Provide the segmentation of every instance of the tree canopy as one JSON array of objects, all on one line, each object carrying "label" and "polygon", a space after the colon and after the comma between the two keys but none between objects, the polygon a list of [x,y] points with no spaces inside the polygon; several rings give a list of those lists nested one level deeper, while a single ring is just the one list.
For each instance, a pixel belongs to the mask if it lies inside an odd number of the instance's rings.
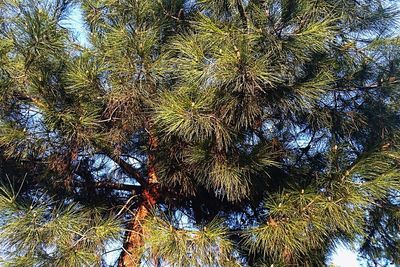
[{"label": "tree canopy", "polygon": [[[339,243],[358,248],[360,256],[371,266],[400,265],[400,39],[397,26],[399,14],[395,1],[372,0],[0,0],[0,238],[1,242],[0,265],[6,266],[106,266],[113,249],[119,253],[115,266],[324,266]],[[88,39],[87,44],[81,44],[65,24],[72,8],[81,8]]]}]

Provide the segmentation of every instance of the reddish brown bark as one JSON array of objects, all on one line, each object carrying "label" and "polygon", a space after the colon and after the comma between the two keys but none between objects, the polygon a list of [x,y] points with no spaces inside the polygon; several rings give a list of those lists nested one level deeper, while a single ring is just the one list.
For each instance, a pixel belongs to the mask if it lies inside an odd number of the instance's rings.
[{"label": "reddish brown bark", "polygon": [[143,245],[143,222],[149,214],[152,207],[156,205],[159,198],[158,178],[155,167],[155,158],[154,151],[157,147],[157,141],[155,137],[150,134],[149,141],[148,170],[147,172],[148,178],[146,185],[141,195],[142,199],[138,207],[134,216],[128,226],[129,231],[126,235],[126,239],[119,260],[118,267],[135,267],[140,265],[140,249]]},{"label": "reddish brown bark", "polygon": [[148,216],[149,210],[143,203],[138,208],[134,217],[128,226],[130,232],[126,234],[126,239],[119,260],[118,267],[132,267],[139,266],[140,262],[140,257],[138,249],[140,248],[143,242],[142,239],[143,229],[142,224],[143,220]]}]

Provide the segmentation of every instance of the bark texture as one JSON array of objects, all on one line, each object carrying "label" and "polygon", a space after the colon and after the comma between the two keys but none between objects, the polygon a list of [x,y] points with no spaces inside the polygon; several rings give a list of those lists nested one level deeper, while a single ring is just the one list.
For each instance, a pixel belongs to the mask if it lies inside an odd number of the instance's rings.
[{"label": "bark texture", "polygon": [[147,166],[147,173],[148,179],[141,195],[141,200],[134,216],[128,225],[128,229],[126,234],[126,238],[123,246],[123,250],[119,258],[118,267],[135,267],[140,265],[140,250],[143,245],[143,236],[144,232],[143,223],[146,218],[150,213],[150,210],[156,205],[159,198],[158,178],[155,167],[155,157],[154,152],[157,148],[158,145],[157,140],[151,133],[149,139],[149,150]]}]

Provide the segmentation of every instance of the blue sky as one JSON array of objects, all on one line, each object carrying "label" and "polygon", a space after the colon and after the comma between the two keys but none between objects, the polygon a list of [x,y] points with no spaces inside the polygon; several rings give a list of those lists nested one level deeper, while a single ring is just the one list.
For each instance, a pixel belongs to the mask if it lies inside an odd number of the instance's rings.
[{"label": "blue sky", "polygon": [[333,255],[332,258],[332,262],[335,266],[342,267],[362,267],[361,263],[357,260],[357,256],[355,252],[343,246],[340,246]]}]

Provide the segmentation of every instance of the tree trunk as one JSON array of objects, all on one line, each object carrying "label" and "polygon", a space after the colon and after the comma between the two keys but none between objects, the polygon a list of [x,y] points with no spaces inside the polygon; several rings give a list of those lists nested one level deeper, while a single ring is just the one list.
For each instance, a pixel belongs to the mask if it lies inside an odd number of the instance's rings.
[{"label": "tree trunk", "polygon": [[135,267],[140,265],[140,256],[139,249],[142,245],[142,237],[143,231],[142,224],[143,220],[148,216],[149,211],[145,204],[141,202],[141,204],[138,208],[134,217],[128,226],[129,232],[127,233],[125,242],[123,246],[123,250],[121,253],[119,260],[118,267]]},{"label": "tree trunk", "polygon": [[143,235],[144,231],[143,226],[144,221],[149,214],[151,209],[156,205],[159,197],[158,179],[155,168],[155,158],[154,151],[158,145],[156,138],[150,133],[149,140],[149,152],[147,166],[148,164],[147,176],[148,174],[148,180],[146,186],[141,195],[142,199],[136,211],[136,213],[129,224],[124,245],[118,263],[118,267],[136,267],[140,265],[140,250],[143,245]]}]

